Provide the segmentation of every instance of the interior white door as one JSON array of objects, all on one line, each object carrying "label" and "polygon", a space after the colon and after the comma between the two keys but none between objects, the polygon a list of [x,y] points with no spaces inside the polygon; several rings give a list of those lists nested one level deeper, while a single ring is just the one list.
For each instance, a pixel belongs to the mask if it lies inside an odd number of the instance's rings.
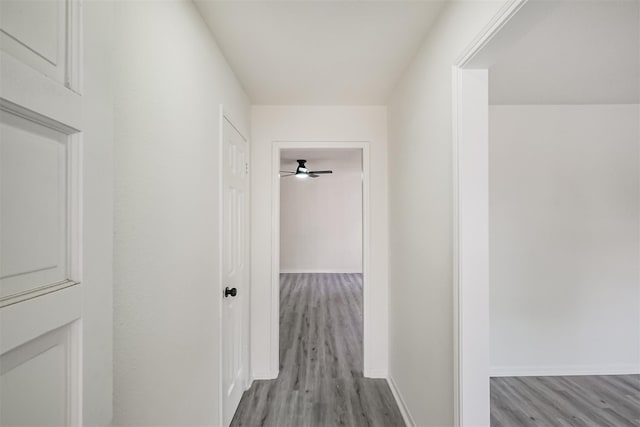
[{"label": "interior white door", "polygon": [[223,116],[222,133],[222,172],[223,204],[222,291],[222,356],[223,422],[225,426],[229,425],[237,408],[245,388],[248,365],[248,312],[249,280],[248,268],[249,250],[249,211],[248,207],[249,195],[249,148],[246,140],[227,118]]},{"label": "interior white door", "polygon": [[0,425],[29,425],[54,426],[82,424],[81,337],[82,332],[81,245],[81,141],[82,135],[81,94],[81,25],[80,0],[1,0],[0,5]]}]

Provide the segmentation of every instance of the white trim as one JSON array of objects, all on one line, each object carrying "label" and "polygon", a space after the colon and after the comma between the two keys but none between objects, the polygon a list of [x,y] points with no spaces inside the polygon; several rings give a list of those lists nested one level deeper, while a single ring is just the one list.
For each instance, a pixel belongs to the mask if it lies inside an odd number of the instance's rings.
[{"label": "white trim", "polygon": [[9,295],[0,298],[0,308],[6,307],[44,295],[62,290],[74,286],[78,285],[81,283],[66,279],[62,281],[48,284],[34,288],[30,288],[22,292]]},{"label": "white trim", "polygon": [[[82,314],[82,285],[70,287],[15,304],[4,307],[0,310],[0,355],[4,354],[49,332],[81,318]],[[24,319],[31,319],[25,323]]]},{"label": "white trim", "polygon": [[491,367],[490,372],[490,377],[516,377],[539,376],[578,376],[601,375],[633,375],[640,374],[640,365],[558,365],[554,366],[513,366]]},{"label": "white trim", "polygon": [[67,332],[67,363],[69,387],[67,399],[69,403],[67,410],[67,418],[71,427],[81,427],[83,424],[83,365],[84,358],[83,345],[83,319],[80,318],[69,325]]},{"label": "white trim", "polygon": [[[82,427],[82,387],[83,383],[82,360],[82,319],[77,319],[59,326],[51,330],[47,330],[7,352],[3,352],[0,356],[3,362],[0,373],[4,374],[14,369],[51,348],[59,345],[64,348],[64,357],[65,367],[63,371],[65,386],[65,403],[64,408],[66,420],[65,425],[71,427]],[[38,312],[32,312],[28,307],[22,314],[26,313],[36,317]],[[15,323],[11,328],[16,328]]]},{"label": "white trim", "polygon": [[373,369],[369,368],[364,375],[364,377],[372,379],[387,379],[389,374],[388,375],[388,370]]},{"label": "white trim", "polygon": [[66,135],[71,136],[81,131],[49,117],[28,109],[7,99],[0,98],[0,111],[4,111],[6,112],[41,125]]},{"label": "white trim", "polygon": [[[271,266],[272,273],[271,284],[271,295],[269,303],[271,308],[270,323],[270,340],[269,359],[270,375],[266,378],[277,378],[279,370],[279,284],[280,262],[280,194],[279,176],[280,164],[280,151],[287,148],[308,149],[362,149],[363,199],[363,244],[362,248],[363,264],[362,270],[363,278],[363,348],[364,376],[370,378],[385,378],[387,373],[373,370],[371,358],[372,356],[371,345],[373,333],[372,322],[370,278],[370,158],[370,147],[368,141],[273,141],[271,169],[272,179],[272,200],[271,213],[272,217]],[[253,378],[265,378],[254,373]]]},{"label": "white trim", "polygon": [[258,380],[273,380],[271,379],[277,378],[278,374],[276,372],[275,378],[274,376],[272,372],[252,372],[251,382]]},{"label": "white trim", "polygon": [[[473,337],[471,333],[464,334],[466,324],[464,320],[465,310],[463,306],[465,289],[473,289],[470,283],[464,286],[462,271],[467,268],[467,261],[472,262],[473,252],[467,252],[464,246],[461,225],[461,206],[465,206],[462,200],[465,196],[471,196],[469,192],[460,193],[461,177],[467,174],[467,169],[461,166],[460,159],[465,154],[461,152],[462,118],[461,120],[462,103],[461,82],[463,69],[500,31],[509,20],[526,4],[529,0],[511,0],[499,11],[491,21],[462,53],[454,65],[452,71],[452,139],[453,161],[453,210],[454,214],[453,223],[453,286],[453,318],[454,334],[453,338],[454,360],[454,426],[461,426],[466,424],[464,415],[468,408],[487,406],[483,412],[489,413],[489,402],[470,402],[463,399],[467,377],[463,368],[467,361],[484,363],[481,359],[488,358],[488,354],[466,353],[462,349],[467,347],[465,342]],[[482,336],[488,335],[488,326],[470,324],[475,330],[485,328],[487,331],[480,331]],[[488,390],[483,390],[482,396],[477,397],[483,401]],[[463,352],[466,358],[463,364]],[[473,279],[473,275],[465,276]],[[473,375],[474,371],[467,374]],[[472,318],[466,319],[471,322]],[[472,393],[471,398],[475,399]]]},{"label": "white trim", "polygon": [[83,14],[83,0],[67,0],[66,7],[66,51],[64,85],[71,90],[82,95],[83,85],[83,36],[83,22],[82,18]]},{"label": "white trim", "polygon": [[460,372],[460,303],[461,299],[460,292],[460,265],[459,254],[460,248],[458,232],[460,228],[459,221],[459,213],[458,202],[459,198],[458,169],[458,75],[460,68],[454,66],[451,75],[451,85],[453,92],[453,97],[451,105],[452,110],[451,119],[453,127],[451,134],[452,143],[453,175],[452,179],[453,189],[453,242],[452,246],[453,252],[453,365],[453,426],[461,426],[461,412],[462,402],[460,382],[462,378],[462,372]]},{"label": "white trim", "polygon": [[272,276],[271,280],[270,305],[270,319],[269,362],[269,371],[273,376],[270,378],[276,378],[279,374],[279,276],[280,254],[280,178],[279,174],[280,166],[280,152],[281,148],[279,143],[274,142],[272,148],[272,167],[271,171],[272,179],[272,188],[271,247],[271,270]]},{"label": "white trim", "polygon": [[252,163],[250,134],[238,131],[247,144],[247,155],[245,159],[247,170],[247,196],[246,200],[247,218],[246,231],[247,235],[245,238],[247,246],[246,251],[246,273],[247,277],[246,282],[247,286],[247,290],[244,303],[246,325],[244,330],[246,335],[245,337],[246,341],[246,361],[244,373],[245,373],[245,390],[247,390],[252,386],[253,382],[251,371],[251,347],[252,343],[251,336],[252,275],[251,260],[252,253],[251,244],[252,240],[251,233],[251,226],[252,222],[251,217],[251,193],[252,189],[251,185],[252,179]]},{"label": "white trim", "polygon": [[[223,160],[224,156],[223,145],[223,133],[224,115],[225,113],[223,104],[219,104],[219,108],[218,157],[218,232],[218,283],[221,293],[223,288],[223,235],[224,195],[223,180]],[[218,425],[224,426],[224,403],[223,374],[223,313],[223,300],[218,292],[218,337],[219,359],[218,368],[219,374],[218,378],[219,404],[219,418]]]},{"label": "white trim", "polygon": [[338,274],[361,274],[362,270],[359,271],[352,269],[328,268],[330,269],[280,269],[280,274],[299,274],[308,273],[329,274],[333,273]]},{"label": "white trim", "polygon": [[[371,171],[369,143],[362,143],[363,205],[363,243],[362,250],[363,300],[363,376],[370,378],[375,378],[389,375],[388,372],[378,374],[372,364],[372,345],[373,337],[371,297],[370,276],[370,169]],[[389,350],[385,348],[385,354]]]},{"label": "white trim", "polygon": [[455,91],[459,123],[456,136],[457,166],[461,172],[456,177],[458,202],[456,211],[457,255],[458,264],[456,270],[458,306],[458,338],[456,342],[458,375],[459,411],[460,425],[488,426],[490,422],[489,409],[489,270],[489,239],[488,125],[488,73],[487,69],[473,70],[460,69],[457,74]]},{"label": "white trim", "polygon": [[24,112],[44,117],[50,123],[62,124],[59,130],[63,133],[70,134],[82,129],[82,97],[53,79],[49,78],[5,52],[0,51],[0,74],[5,82],[12,82],[0,84],[0,99],[5,103],[10,103],[18,106]]},{"label": "white trim", "polygon": [[510,19],[517,14],[517,12],[530,0],[509,0],[496,14],[493,18],[477,36],[469,46],[462,53],[455,62],[455,67],[462,68],[466,66],[502,29]]},{"label": "white trim", "polygon": [[454,395],[453,408],[454,412],[453,417],[453,426],[461,426],[461,409],[462,405],[461,390],[461,384],[462,376],[460,360],[461,353],[460,348],[461,335],[460,308],[461,299],[459,273],[460,264],[459,259],[459,214],[458,143],[457,117],[458,101],[458,80],[459,68],[454,66],[452,70],[452,86],[453,90],[452,109],[452,116],[453,130],[452,128],[453,174],[452,180],[453,188],[453,230],[452,235],[453,263],[453,323],[453,389]]},{"label": "white trim", "polygon": [[83,181],[84,174],[83,163],[83,133],[76,133],[68,137],[67,146],[67,206],[68,218],[67,222],[68,226],[67,233],[67,249],[68,253],[67,278],[72,281],[80,283],[83,279],[83,226],[83,208],[84,204]]},{"label": "white trim", "polygon": [[393,378],[390,375],[387,381],[388,383],[394,398],[400,411],[406,427],[413,427],[417,426],[409,411],[408,407],[405,402]]}]

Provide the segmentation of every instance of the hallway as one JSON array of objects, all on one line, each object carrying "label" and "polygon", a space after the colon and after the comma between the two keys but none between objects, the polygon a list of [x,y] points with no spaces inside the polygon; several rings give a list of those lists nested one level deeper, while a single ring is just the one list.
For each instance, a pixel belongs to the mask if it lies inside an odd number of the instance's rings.
[{"label": "hallway", "polygon": [[343,426],[403,426],[404,422],[385,379],[368,379],[363,377],[362,344],[362,274],[281,274],[280,285],[280,363],[280,374],[276,380],[255,381],[253,385],[243,396],[231,426],[323,426],[328,425]]},{"label": "hallway", "polygon": [[0,0],[0,425],[65,427],[252,426],[506,427],[640,424],[640,0],[364,0]]}]

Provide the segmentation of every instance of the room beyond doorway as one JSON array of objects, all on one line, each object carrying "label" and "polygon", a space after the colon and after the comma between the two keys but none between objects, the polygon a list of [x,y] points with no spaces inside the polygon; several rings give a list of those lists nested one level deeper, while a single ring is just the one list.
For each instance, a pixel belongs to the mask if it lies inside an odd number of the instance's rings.
[{"label": "room beyond doorway", "polygon": [[[365,214],[365,176],[364,171],[365,153],[362,147],[323,147],[314,145],[304,147],[281,147],[278,151],[279,155],[277,203],[279,207],[277,232],[279,237],[278,246],[273,248],[273,255],[278,254],[278,265],[274,262],[273,266],[278,272],[278,290],[282,292],[282,274],[295,273],[317,274],[322,273],[344,273],[359,274],[361,286],[356,306],[363,306],[367,276],[364,263],[366,243],[364,239]],[[279,328],[284,334],[286,327],[281,319],[288,314],[284,305],[289,303],[279,295]],[[360,348],[359,360],[364,361],[363,332],[351,339],[359,341],[351,345]],[[283,355],[283,339],[278,339],[279,371],[283,369],[285,362]],[[361,308],[357,320],[362,331],[365,314]],[[308,286],[309,281],[302,281],[298,286]],[[309,340],[310,345],[323,345]],[[363,363],[360,363],[360,372],[364,371]],[[300,335],[299,340],[311,339]]]},{"label": "room beyond doorway", "polygon": [[369,288],[370,280],[370,225],[369,191],[370,187],[370,147],[368,141],[343,141],[315,142],[275,141],[272,145],[272,214],[271,233],[271,299],[267,301],[268,309],[271,313],[269,327],[270,356],[273,366],[273,374],[262,379],[277,377],[280,364],[279,357],[279,326],[280,259],[280,181],[288,178],[280,178],[279,170],[288,170],[281,167],[281,151],[286,150],[306,150],[310,152],[318,152],[332,150],[356,150],[361,155],[361,161],[362,235],[361,249],[362,253],[363,309],[363,372],[366,377],[379,378],[384,378],[386,373],[378,372],[377,368],[372,368],[375,363],[376,353],[370,348],[374,342],[378,340],[379,331],[374,330],[374,326],[377,315],[372,312],[372,292],[373,288]]},{"label": "room beyond doorway", "polygon": [[[513,2],[459,59],[454,70],[455,207],[455,258],[456,356],[458,411],[461,425],[504,425],[563,424],[562,420],[599,425],[624,425],[637,420],[637,410],[626,400],[638,393],[638,193],[638,4],[633,2],[541,2],[519,0]],[[563,62],[569,49],[574,55],[573,60]]]},{"label": "room beyond doorway", "polygon": [[362,151],[358,149],[285,149],[281,151],[280,168],[280,273],[363,273],[363,206]]}]

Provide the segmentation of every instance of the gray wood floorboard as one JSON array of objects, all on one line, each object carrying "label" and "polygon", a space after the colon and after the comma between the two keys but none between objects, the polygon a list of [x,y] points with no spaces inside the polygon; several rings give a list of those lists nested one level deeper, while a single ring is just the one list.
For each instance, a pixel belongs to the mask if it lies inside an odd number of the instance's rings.
[{"label": "gray wood floorboard", "polygon": [[244,393],[231,425],[235,427],[248,426],[308,427],[331,426],[377,426],[400,427],[405,425],[386,380],[363,378],[362,288],[362,274],[281,274],[280,285],[280,373],[278,379],[255,381],[249,390]]},{"label": "gray wood floorboard", "polygon": [[556,427],[640,427],[640,375],[619,375],[617,376],[577,376],[555,377],[508,377],[491,379],[491,427]]}]

